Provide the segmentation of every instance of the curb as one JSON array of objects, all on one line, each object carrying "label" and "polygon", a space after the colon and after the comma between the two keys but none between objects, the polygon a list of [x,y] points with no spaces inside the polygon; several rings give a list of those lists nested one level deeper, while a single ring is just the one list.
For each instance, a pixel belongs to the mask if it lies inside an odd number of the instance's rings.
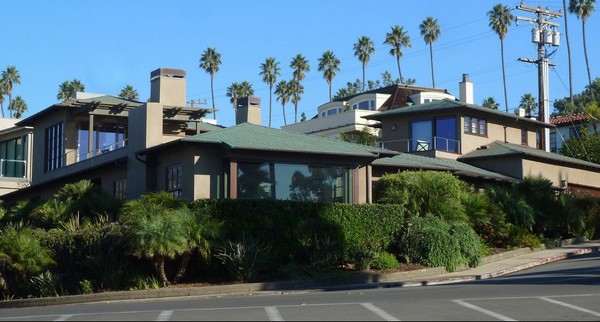
[{"label": "curb", "polygon": [[[480,275],[470,275],[448,278],[439,278],[434,280],[408,281],[414,279],[441,275],[449,273],[442,267],[437,267],[403,272],[353,276],[349,281],[327,281],[303,280],[257,283],[247,283],[181,288],[167,288],[136,291],[123,291],[54,297],[22,299],[4,301],[0,301],[0,308],[14,308],[68,304],[126,300],[154,299],[158,298],[234,294],[261,292],[275,292],[282,293],[286,291],[313,290],[319,289],[332,291],[343,289],[405,287],[427,286],[448,284],[471,281],[493,278],[530,268],[576,256],[600,251],[600,246],[594,246],[577,249],[517,266]],[[523,248],[485,257],[480,265],[483,265],[510,258],[546,249],[545,246],[534,250]],[[465,266],[456,271],[466,271],[470,268]]]}]

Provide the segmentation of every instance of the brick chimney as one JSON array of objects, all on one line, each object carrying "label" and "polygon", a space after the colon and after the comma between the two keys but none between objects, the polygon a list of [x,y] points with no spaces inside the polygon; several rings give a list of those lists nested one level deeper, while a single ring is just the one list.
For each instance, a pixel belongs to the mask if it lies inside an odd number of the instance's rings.
[{"label": "brick chimney", "polygon": [[469,77],[469,74],[463,74],[462,82],[459,83],[459,88],[460,94],[459,92],[460,97],[459,100],[464,103],[470,104],[474,104],[473,85]]},{"label": "brick chimney", "polygon": [[160,68],[151,72],[151,89],[150,102],[160,103],[164,105],[181,106],[186,106],[186,73],[184,70],[167,68]]},{"label": "brick chimney", "polygon": [[259,97],[250,96],[248,97],[242,97],[237,100],[236,117],[236,124],[246,123],[252,123],[257,125],[261,125],[261,109],[260,105],[261,101]]}]

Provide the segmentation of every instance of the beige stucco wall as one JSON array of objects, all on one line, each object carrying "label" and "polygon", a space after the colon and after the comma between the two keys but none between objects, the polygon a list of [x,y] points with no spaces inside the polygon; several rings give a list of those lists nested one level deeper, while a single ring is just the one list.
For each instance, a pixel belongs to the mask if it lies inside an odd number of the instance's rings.
[{"label": "beige stucco wall", "polygon": [[75,154],[77,147],[77,137],[70,137],[66,135],[73,135],[73,131],[68,129],[67,125],[71,119],[69,116],[68,110],[66,109],[57,109],[52,113],[48,113],[45,117],[41,118],[34,124],[33,135],[34,140],[32,146],[33,150],[31,156],[33,161],[32,178],[32,184],[45,181],[49,178],[46,178],[53,175],[50,173],[44,173],[44,166],[45,162],[44,158],[45,150],[45,129],[62,121],[65,133],[65,139],[64,144],[66,153]]},{"label": "beige stucco wall", "polygon": [[531,177],[540,175],[551,181],[555,187],[562,187],[561,181],[565,179],[568,185],[570,183],[600,189],[600,170],[594,170],[596,171],[582,169],[575,166],[569,166],[543,163],[538,161],[524,160],[523,163],[524,177]]},{"label": "beige stucco wall", "polygon": [[523,179],[523,166],[521,161],[521,157],[515,156],[510,156],[508,157],[497,158],[491,159],[473,159],[465,160],[465,162],[474,166],[484,169],[502,174],[517,179]]}]

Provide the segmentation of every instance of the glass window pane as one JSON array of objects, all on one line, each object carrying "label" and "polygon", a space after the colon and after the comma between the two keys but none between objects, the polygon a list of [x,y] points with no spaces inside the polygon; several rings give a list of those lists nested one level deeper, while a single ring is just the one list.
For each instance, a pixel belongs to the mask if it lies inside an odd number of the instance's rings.
[{"label": "glass window pane", "polygon": [[436,144],[435,149],[440,150],[452,152],[456,152],[457,146],[456,123],[456,119],[453,117],[446,117],[444,118],[438,118],[435,120],[436,124],[435,129]]},{"label": "glass window pane", "polygon": [[432,136],[432,120],[426,120],[424,121],[416,121],[411,123],[412,150],[413,151],[426,151],[430,149],[431,143],[430,141]]},{"label": "glass window pane", "polygon": [[272,197],[270,164],[266,163],[239,163],[237,177],[238,184],[237,191],[237,198],[242,199],[271,199]]}]

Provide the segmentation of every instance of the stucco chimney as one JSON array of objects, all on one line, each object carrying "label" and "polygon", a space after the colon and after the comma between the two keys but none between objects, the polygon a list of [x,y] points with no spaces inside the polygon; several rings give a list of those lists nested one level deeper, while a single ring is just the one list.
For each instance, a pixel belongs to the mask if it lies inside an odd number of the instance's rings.
[{"label": "stucco chimney", "polygon": [[464,103],[470,104],[474,104],[473,85],[469,77],[469,74],[463,74],[462,82],[459,83],[459,88],[460,94],[459,92],[460,97],[459,100]]},{"label": "stucco chimney", "polygon": [[160,103],[164,105],[181,106],[185,106],[186,102],[186,73],[184,70],[167,68],[160,68],[151,72],[151,89],[150,102]]},{"label": "stucco chimney", "polygon": [[237,102],[236,117],[236,124],[246,123],[252,123],[257,125],[261,125],[261,109],[260,105],[261,101],[259,97],[250,96],[246,97],[239,98]]}]

